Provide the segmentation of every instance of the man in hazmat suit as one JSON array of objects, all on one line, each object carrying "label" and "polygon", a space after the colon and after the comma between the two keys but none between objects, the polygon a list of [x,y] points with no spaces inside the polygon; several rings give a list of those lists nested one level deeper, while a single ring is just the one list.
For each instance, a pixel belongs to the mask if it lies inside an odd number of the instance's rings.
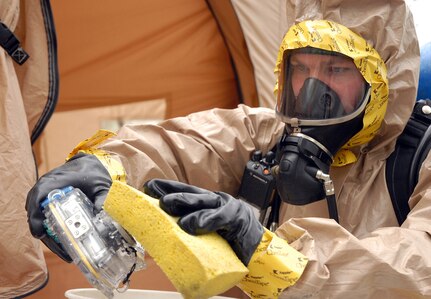
[{"label": "man in hazmat suit", "polygon": [[[385,164],[412,111],[415,100],[419,66],[419,51],[412,16],[404,1],[356,0],[289,0],[286,5],[287,17],[290,26],[281,44],[276,66],[277,82],[275,90],[277,101],[276,111],[264,108],[251,108],[243,105],[231,110],[214,109],[164,121],[158,125],[133,125],[123,127],[116,137],[102,131],[79,145],[70,155],[68,162],[42,177],[29,193],[27,203],[28,218],[32,233],[65,260],[71,260],[60,246],[47,236],[42,224],[43,216],[38,205],[52,189],[70,185],[81,188],[100,210],[112,180],[126,180],[128,184],[159,198],[161,207],[173,215],[180,216],[179,225],[190,233],[218,232],[227,240],[243,263],[249,266],[250,273],[239,285],[252,298],[411,298],[431,295],[431,239],[431,196],[429,191],[430,157],[423,162],[418,184],[409,201],[411,212],[399,227],[385,181]],[[256,149],[267,152],[277,146],[277,167],[273,169],[278,191],[283,202],[280,211],[280,227],[273,233],[263,228],[243,202],[232,197],[237,194],[245,164]],[[336,203],[328,208],[322,183],[327,177],[332,182]]]},{"label": "man in hazmat suit", "polygon": [[56,104],[58,91],[57,75],[56,44],[55,33],[49,1],[33,1],[1,0],[0,5],[0,123],[0,165],[2,177],[0,184],[0,224],[2,228],[0,243],[0,298],[22,298],[42,288],[48,280],[48,276],[41,244],[33,238],[28,228],[26,214],[24,209],[27,193],[37,180],[37,171],[32,149],[32,145],[40,134],[51,115]]}]

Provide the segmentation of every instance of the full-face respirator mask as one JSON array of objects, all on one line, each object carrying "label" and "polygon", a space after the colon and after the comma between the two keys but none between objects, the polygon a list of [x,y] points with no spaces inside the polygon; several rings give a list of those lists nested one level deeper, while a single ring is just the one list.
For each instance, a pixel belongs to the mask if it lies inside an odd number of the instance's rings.
[{"label": "full-face respirator mask", "polygon": [[[276,108],[276,113],[286,124],[285,133],[278,146],[276,161],[278,165],[273,170],[278,192],[283,201],[295,205],[305,205],[325,198],[334,194],[329,175],[329,169],[338,150],[357,133],[363,128],[363,122],[364,110],[369,98],[369,85],[359,72],[351,59],[341,54],[314,48],[307,47],[286,52],[280,78],[281,87]],[[330,216],[337,220],[336,205],[328,198]]]}]

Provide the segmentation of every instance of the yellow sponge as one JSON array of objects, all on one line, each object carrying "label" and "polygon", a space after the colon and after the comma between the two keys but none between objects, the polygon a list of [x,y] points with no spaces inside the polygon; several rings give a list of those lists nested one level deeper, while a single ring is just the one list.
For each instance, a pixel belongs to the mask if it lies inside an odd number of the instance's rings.
[{"label": "yellow sponge", "polygon": [[236,285],[249,271],[237,257],[227,242],[216,233],[194,236],[187,233],[180,228],[177,223],[177,218],[172,217],[159,208],[159,201],[121,182],[114,181],[104,203],[104,208],[108,214],[141,243],[148,254],[152,256],[155,261],[180,293],[187,299],[207,298],[221,293]]}]

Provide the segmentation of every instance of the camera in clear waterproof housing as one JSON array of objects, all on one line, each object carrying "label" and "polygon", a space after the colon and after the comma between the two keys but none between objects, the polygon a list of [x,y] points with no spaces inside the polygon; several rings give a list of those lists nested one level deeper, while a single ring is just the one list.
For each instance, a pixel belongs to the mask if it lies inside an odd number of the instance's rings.
[{"label": "camera in clear waterproof housing", "polygon": [[102,209],[97,215],[93,214],[94,205],[80,189],[69,186],[64,188],[51,191],[41,205],[46,218],[44,224],[48,235],[58,242],[84,274],[89,282],[109,298],[113,298],[115,290],[122,292],[127,290],[129,277],[133,271],[139,270],[145,267],[143,248],[119,225]]},{"label": "camera in clear waterproof housing", "polygon": [[259,149],[252,153],[251,160],[247,162],[242,179],[238,195],[240,199],[251,205],[256,216],[262,224],[266,225],[269,214],[271,210],[271,205],[277,193],[275,179],[271,173],[271,169],[275,164],[275,152],[269,151],[264,157]]}]

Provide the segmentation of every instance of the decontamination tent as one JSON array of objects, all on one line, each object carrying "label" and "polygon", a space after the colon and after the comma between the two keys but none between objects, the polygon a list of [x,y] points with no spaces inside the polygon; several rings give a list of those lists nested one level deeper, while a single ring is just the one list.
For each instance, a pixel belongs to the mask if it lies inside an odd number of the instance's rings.
[{"label": "decontamination tent", "polygon": [[128,0],[119,5],[118,1],[51,1],[57,31],[60,77],[60,95],[55,114],[40,141],[40,160],[42,173],[63,162],[64,157],[75,144],[99,128],[112,128],[112,122],[119,124],[129,121],[168,118],[214,107],[231,108],[241,103],[255,106],[274,107],[273,88],[275,80],[273,72],[279,44],[286,30],[285,9],[283,1],[179,0],[175,1],[137,0]]},{"label": "decontamination tent", "polygon": [[[129,0],[121,2],[110,0],[87,1],[83,0],[68,1],[52,0],[51,4],[55,23],[58,48],[59,76],[59,96],[55,112],[35,145],[40,170],[41,174],[64,162],[64,158],[78,142],[88,137],[100,128],[114,129],[125,122],[159,120],[215,107],[232,108],[242,103],[252,106],[274,107],[273,88],[275,80],[273,73],[279,44],[286,30],[285,9],[284,1],[236,0],[177,0],[173,1],[141,0]],[[69,288],[82,287],[83,275],[77,275],[76,267],[66,264],[49,252],[45,252],[50,272],[50,283],[40,292],[31,297],[50,298]],[[141,274],[148,283],[158,277],[153,263],[149,260],[149,270]],[[157,284],[151,288],[158,288]]]}]

